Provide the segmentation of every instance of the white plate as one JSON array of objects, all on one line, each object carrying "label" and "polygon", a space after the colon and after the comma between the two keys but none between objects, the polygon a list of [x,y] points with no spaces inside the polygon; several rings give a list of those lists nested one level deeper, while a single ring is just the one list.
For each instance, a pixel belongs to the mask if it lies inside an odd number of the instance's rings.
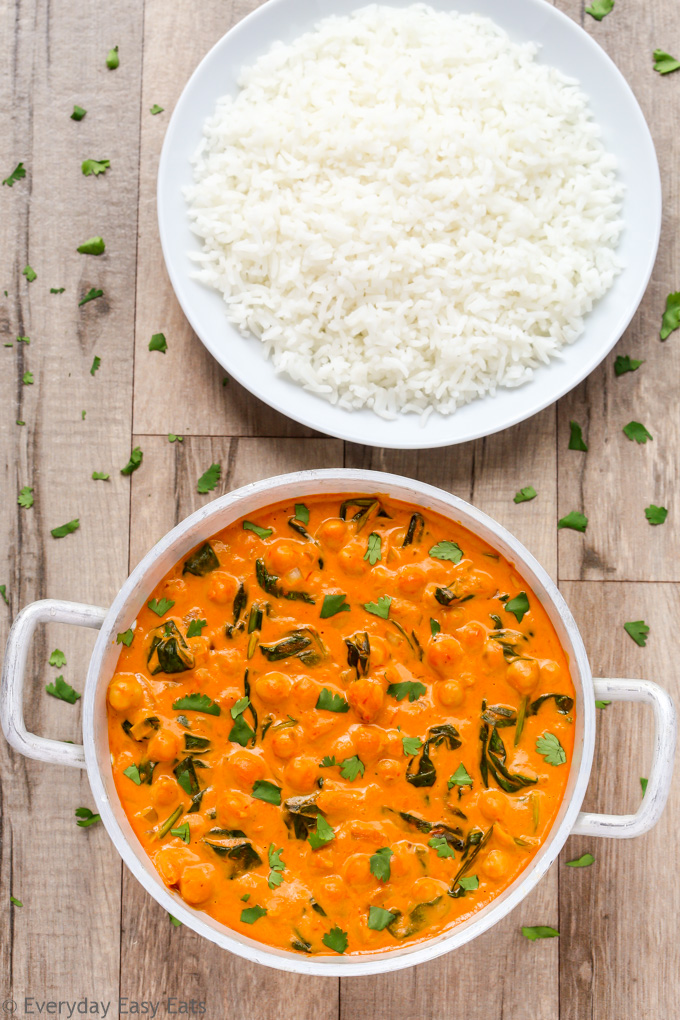
[{"label": "white plate", "polygon": [[[491,16],[515,40],[541,43],[541,60],[578,79],[590,98],[593,112],[602,129],[604,146],[619,160],[619,175],[627,188],[622,212],[626,226],[617,252],[626,265],[612,287],[587,318],[583,335],[525,385],[474,401],[450,416],[432,415],[423,427],[417,415],[405,415],[388,422],[369,410],[349,412],[332,405],[277,374],[263,355],[260,340],[243,338],[227,320],[221,295],[190,278],[195,267],[187,255],[201,244],[191,232],[182,190],[193,179],[189,160],[200,142],[203,123],[222,94],[236,95],[240,69],[253,63],[275,40],[291,41],[329,14],[345,14],[367,5],[360,0],[270,0],[231,29],[206,55],[186,85],[170,120],[160,159],[158,182],[158,215],[162,247],[172,285],[189,322],[205,346],[230,375],[267,404],[304,425],[352,442],[391,448],[433,448],[463,442],[500,431],[537,413],[573,388],[600,363],[624,332],[641,300],[650,277],[658,247],[661,219],[661,191],[658,165],[651,135],[632,91],[610,58],[576,23],[543,0],[431,0],[434,8]],[[396,6],[407,6],[410,0],[386,0]]]}]

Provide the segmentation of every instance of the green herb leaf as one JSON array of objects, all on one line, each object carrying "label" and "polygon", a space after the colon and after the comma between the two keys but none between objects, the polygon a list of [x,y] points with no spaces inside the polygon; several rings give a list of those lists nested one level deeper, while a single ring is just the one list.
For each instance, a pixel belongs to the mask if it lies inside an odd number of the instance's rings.
[{"label": "green herb leaf", "polygon": [[429,550],[429,555],[436,559],[448,561],[458,564],[463,558],[464,554],[462,550],[456,542],[444,540],[438,543]]},{"label": "green herb leaf", "polygon": [[107,67],[112,70],[118,68],[120,62],[119,57],[118,49],[118,45],[109,50],[107,55],[106,62]]},{"label": "green herb leaf", "polygon": [[92,480],[109,480],[110,476],[108,473],[93,471],[92,476]]},{"label": "green herb leaf", "polygon": [[369,909],[368,928],[372,930],[382,931],[399,915],[386,909],[371,905]]},{"label": "green herb leaf", "polygon": [[334,839],[334,830],[322,815],[318,813],[316,831],[309,833],[308,841],[314,850],[318,849],[326,845]]},{"label": "green herb leaf", "polygon": [[281,805],[281,788],[270,782],[265,780],[256,780],[252,790],[252,797],[277,806]]},{"label": "green herb leaf", "polygon": [[81,166],[82,173],[86,176],[104,174],[110,167],[110,160],[106,159],[99,160],[91,159],[85,159]]},{"label": "green herb leaf", "polygon": [[67,664],[66,655],[58,648],[53,650],[49,657],[49,665],[58,668],[62,668]]},{"label": "green herb leaf", "polygon": [[150,351],[157,351],[164,353],[167,351],[168,347],[164,333],[157,333],[153,334],[149,342],[148,349]]},{"label": "green herb leaf", "polygon": [[595,707],[598,709],[604,709],[612,703],[608,700],[595,700]]},{"label": "green herb leaf", "polygon": [[19,907],[19,908],[23,907],[23,902],[18,899],[12,895],[10,895],[10,901],[15,907]]},{"label": "green herb leaf", "polygon": [[179,442],[183,442],[185,437],[169,433],[168,436],[168,440],[170,443]]},{"label": "green herb leaf", "polygon": [[75,704],[82,696],[72,688],[64,679],[62,675],[56,677],[54,682],[46,685],[45,689],[48,694],[58,699],[66,702],[70,704]]},{"label": "green herb leaf", "polygon": [[624,629],[637,644],[642,647],[646,646],[647,639],[650,629],[642,619],[638,621],[628,622],[624,623]]},{"label": "green herb leaf", "polygon": [[154,103],[150,110],[151,115],[157,115],[164,112],[164,108]]},{"label": "green herb leaf", "polygon": [[305,525],[309,524],[310,512],[306,505],[302,503],[295,503],[295,519]]},{"label": "green herb leaf", "polygon": [[316,705],[317,710],[324,710],[339,713],[344,713],[349,711],[349,705],[342,695],[333,692],[324,686],[319,694]]},{"label": "green herb leaf", "polygon": [[256,904],[255,906],[244,908],[241,913],[241,922],[249,924],[253,924],[261,917],[267,915],[267,909]]},{"label": "green herb leaf", "polygon": [[0,595],[6,604],[9,605],[9,600],[7,596],[6,589],[6,585],[0,585]]},{"label": "green herb leaf", "polygon": [[648,784],[648,779],[643,777],[640,777],[640,783],[642,791],[642,794],[643,798],[646,793],[647,788]]},{"label": "green herb leaf", "polygon": [[134,632],[132,628],[129,628],[127,631],[117,634],[117,644],[123,644],[127,647],[130,647],[134,637]]},{"label": "green herb leaf", "polygon": [[581,426],[576,421],[570,421],[570,439],[567,449],[588,452],[588,447],[583,439]]},{"label": "green herb leaf", "polygon": [[18,181],[26,177],[26,171],[23,162],[19,162],[15,168],[6,179],[2,180],[2,185],[6,185],[11,188]]},{"label": "green herb leaf", "polygon": [[182,825],[170,830],[170,835],[181,839],[185,844],[190,844],[190,828],[188,822],[185,821]]},{"label": "green herb leaf", "polygon": [[430,626],[431,634],[433,637],[437,635],[441,631],[441,627],[438,621],[433,618],[430,618]]},{"label": "green herb leaf", "polygon": [[37,275],[30,265],[28,265],[23,269],[22,273],[26,278],[29,283],[37,279]]},{"label": "green herb leaf", "polygon": [[[680,68],[680,62],[669,54],[662,50],[656,49],[653,53],[654,64],[652,69],[663,75],[676,71]],[[660,339],[666,339],[663,335]]]},{"label": "green herb leaf", "polygon": [[650,506],[646,507],[644,512],[647,520],[651,525],[659,525],[665,523],[668,513],[667,508],[658,506],[651,504]]},{"label": "green herb leaf", "polygon": [[[254,730],[250,726],[245,720],[242,714],[238,713],[234,716],[234,710],[243,699],[239,699],[239,702],[232,708],[231,713],[235,721],[228,735],[228,739],[239,744],[244,748],[252,741],[255,736]],[[249,698],[244,700],[249,704]]]},{"label": "green herb leaf", "polygon": [[197,485],[197,490],[199,494],[205,494],[215,489],[220,478],[221,474],[221,465],[218,463],[213,463],[204,473],[199,479]]},{"label": "green herb leaf", "polygon": [[87,111],[83,108],[78,105],[74,105],[73,111],[71,115],[71,119],[75,121],[81,121],[86,115]]},{"label": "green herb leaf", "polygon": [[390,859],[393,855],[393,851],[388,847],[384,847],[375,851],[370,858],[370,872],[380,881],[385,882],[390,879],[391,871]]},{"label": "green herb leaf", "polygon": [[422,740],[418,737],[402,736],[402,743],[404,754],[411,756],[417,754],[423,745]]},{"label": "green herb leaf", "polygon": [[285,869],[285,862],[280,858],[283,851],[281,847],[278,851],[273,843],[269,845],[268,854],[268,861],[270,869],[270,873],[268,877],[268,885],[270,889],[274,889],[282,884],[283,880],[282,874]]},{"label": "green herb leaf", "polygon": [[103,296],[103,290],[96,288],[91,288],[82,299],[78,302],[78,306],[80,307],[91,301],[99,298]]},{"label": "green herb leaf", "polygon": [[623,427],[623,432],[631,441],[635,441],[639,444],[644,444],[649,440],[653,440],[653,438],[644,425],[636,421],[632,421]]},{"label": "green herb leaf", "polygon": [[567,759],[566,753],[555,735],[546,731],[536,741],[536,749],[539,754],[543,756],[547,764],[554,766],[558,766],[566,763]]},{"label": "green herb leaf", "polygon": [[580,856],[579,858],[566,862],[567,866],[578,868],[591,866],[594,862],[594,856],[588,852]]},{"label": "green herb leaf", "polygon": [[98,356],[94,356],[93,362],[90,371],[90,373],[93,377],[99,368],[101,364],[101,358]]},{"label": "green herb leaf", "polygon": [[138,767],[136,764],[132,764],[123,771],[123,774],[131,780],[135,785],[140,786],[142,781],[140,776]]},{"label": "green herb leaf", "polygon": [[593,17],[595,20],[600,21],[613,10],[615,4],[614,0],[594,0],[591,6],[585,8],[585,12]]},{"label": "green herb leaf", "polygon": [[32,507],[34,503],[34,498],[32,494],[34,490],[26,485],[20,491],[17,500],[19,506],[27,509]]},{"label": "green herb leaf", "polygon": [[155,598],[150,601],[147,605],[150,610],[160,617],[166,614],[175,604],[174,600],[171,600],[164,597],[159,600]]},{"label": "green herb leaf", "polygon": [[273,534],[273,529],[260,527],[248,520],[244,520],[242,525],[243,529],[254,533],[261,539],[267,538]]},{"label": "green herb leaf", "polygon": [[381,560],[381,537],[378,533],[374,532],[368,536],[368,543],[366,552],[363,558],[368,561],[372,565]]},{"label": "green herb leaf", "polygon": [[65,287],[60,287],[62,288],[50,288],[50,293],[55,294],[60,294],[65,292]]},{"label": "green herb leaf", "polygon": [[329,932],[324,934],[322,938],[323,945],[339,954],[344,954],[348,944],[348,940],[347,933],[343,931],[336,925]]},{"label": "green herb leaf", "polygon": [[338,764],[334,755],[332,756],[327,755],[322,758],[320,763],[320,767],[332,767]]},{"label": "green herb leaf", "polygon": [[174,927],[178,927],[182,926],[182,922],[181,922],[171,914],[168,914],[169,919],[171,923]]},{"label": "green herb leaf", "polygon": [[410,702],[414,702],[427,693],[427,689],[424,684],[418,681],[403,681],[395,683],[388,684],[387,692],[388,696],[394,697],[397,701],[401,701],[408,696]]},{"label": "green herb leaf", "polygon": [[187,630],[187,637],[189,638],[199,636],[200,638],[202,629],[207,626],[207,622],[205,619],[191,620]]},{"label": "green herb leaf", "polygon": [[516,597],[510,600],[505,603],[505,609],[516,617],[518,624],[522,622],[523,618],[530,609],[529,601],[525,591],[521,591]]},{"label": "green herb leaf", "polygon": [[340,771],[341,776],[351,782],[355,780],[359,776],[363,777],[366,768],[357,755],[342,760]]},{"label": "green herb leaf", "polygon": [[98,256],[104,253],[105,249],[105,243],[101,236],[95,236],[82,243],[76,250],[80,253]]},{"label": "green herb leaf", "polygon": [[79,819],[76,824],[80,827],[89,827],[95,824],[101,820],[100,814],[94,813],[87,807],[78,807],[74,812],[77,819]]},{"label": "green herb leaf", "polygon": [[527,501],[533,500],[537,495],[536,491],[531,485],[518,490],[513,499],[514,503],[518,504]]},{"label": "green herb leaf", "polygon": [[32,385],[34,382],[34,377],[32,372],[27,371],[23,374],[22,381],[24,385]]},{"label": "green herb leaf", "polygon": [[78,530],[79,526],[79,519],[75,519],[67,523],[51,530],[51,535],[56,539],[61,538]]},{"label": "green herb leaf", "polygon": [[453,849],[449,844],[444,836],[436,836],[428,840],[428,845],[437,851],[437,856],[442,859],[451,858],[455,858],[455,853]]},{"label": "green herb leaf", "polygon": [[470,875],[468,876],[464,876],[459,879],[458,884],[460,887],[467,891],[475,891],[479,886],[479,880],[477,875]]},{"label": "green herb leaf", "polygon": [[327,619],[340,612],[350,611],[350,606],[345,602],[346,596],[344,592],[337,594],[329,594],[325,595],[320,614],[320,619]]},{"label": "green herb leaf", "polygon": [[448,788],[451,789],[454,785],[459,787],[472,786],[473,782],[472,778],[467,771],[462,763],[461,763],[454,774],[448,779]]},{"label": "green herb leaf", "polygon": [[380,597],[377,602],[378,603],[371,602],[364,604],[364,608],[370,613],[384,619],[388,619],[390,606],[392,601],[391,597],[385,595]]},{"label": "green herb leaf", "polygon": [[140,447],[135,447],[132,451],[128,463],[121,469],[120,473],[127,476],[130,475],[140,467],[143,459],[143,453]]},{"label": "green herb leaf", "polygon": [[218,716],[221,714],[220,706],[203,693],[191,693],[173,702],[173,710],[180,711],[194,711],[209,715]]},{"label": "green herb leaf", "polygon": [[578,511],[572,511],[558,521],[558,530],[564,528],[573,530],[584,533],[587,527],[588,519],[584,514]]},{"label": "green herb leaf", "polygon": [[642,360],[631,359],[628,355],[622,356],[621,355],[616,358],[614,366],[615,373],[617,377],[629,372],[635,371],[643,364]]},{"label": "green herb leaf", "polygon": [[539,939],[554,937],[559,936],[559,932],[554,928],[546,926],[522,926],[522,934],[531,941]]}]

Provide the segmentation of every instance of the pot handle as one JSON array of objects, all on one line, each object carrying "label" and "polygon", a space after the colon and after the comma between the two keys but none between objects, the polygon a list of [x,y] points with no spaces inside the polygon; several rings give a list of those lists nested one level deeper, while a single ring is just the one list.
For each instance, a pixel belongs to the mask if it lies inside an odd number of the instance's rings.
[{"label": "pot handle", "polygon": [[642,702],[651,705],[654,716],[654,744],[653,759],[647,787],[640,806],[635,814],[623,815],[613,815],[581,812],[578,816],[571,835],[604,836],[619,838],[628,838],[638,836],[650,830],[660,818],[668,797],[672,777],[676,739],[676,715],[673,701],[667,692],[651,681],[624,679],[594,679],[595,699],[600,700]]},{"label": "pot handle", "polygon": [[94,606],[51,599],[46,599],[29,604],[19,613],[10,630],[3,667],[0,694],[0,719],[6,739],[13,748],[28,757],[45,762],[85,768],[84,746],[39,736],[28,732],[24,724],[23,707],[24,680],[29,649],[34,632],[39,623],[55,622],[100,629],[108,610]]}]

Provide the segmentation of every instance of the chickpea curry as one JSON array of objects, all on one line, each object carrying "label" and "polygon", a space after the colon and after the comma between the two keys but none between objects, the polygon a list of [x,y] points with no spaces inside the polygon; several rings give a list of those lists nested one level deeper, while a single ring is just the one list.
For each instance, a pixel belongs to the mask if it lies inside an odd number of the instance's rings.
[{"label": "chickpea curry", "polygon": [[432,937],[486,906],[524,870],[550,831],[564,795],[573,748],[574,691],[565,654],[542,604],[511,564],[470,531],[436,514],[379,496],[315,497],[269,507],[231,525],[190,553],[157,585],[133,628],[118,636],[122,652],[108,690],[108,723],[114,782],[133,830],[167,886],[229,928],[271,946],[306,954],[369,953]]}]

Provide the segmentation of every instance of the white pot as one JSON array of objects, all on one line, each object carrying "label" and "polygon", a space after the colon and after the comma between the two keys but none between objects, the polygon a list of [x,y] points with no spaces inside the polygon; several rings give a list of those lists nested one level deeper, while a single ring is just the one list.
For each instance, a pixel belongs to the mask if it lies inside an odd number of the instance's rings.
[{"label": "white pot", "polygon": [[[12,747],[26,756],[51,763],[86,767],[95,803],[115,847],[138,881],[167,911],[201,935],[242,958],[286,971],[314,975],[366,975],[397,970],[433,959],[470,941],[507,915],[544,876],[570,834],[632,838],[649,830],[659,819],[669,793],[676,737],[675,709],[669,695],[656,684],[644,680],[593,679],[581,637],[570,612],[554,583],[532,555],[504,528],[466,502],[439,489],[403,477],[370,471],[321,470],[300,472],[259,481],[227,494],[200,509],[170,531],[145,557],[128,578],[109,609],[54,600],[37,601],[20,612],[10,632],[3,669],[0,710],[3,731]],[[106,691],[120,652],[115,636],[130,627],[156,584],[188,551],[234,521],[272,503],[320,494],[378,492],[450,517],[477,534],[514,564],[546,608],[571,665],[576,696],[575,743],[566,793],[552,831],[529,865],[504,892],[470,919],[428,940],[360,957],[308,957],[264,945],[225,927],[204,913],[189,907],[177,894],[167,889],[132,831],[117,796],[113,780],[107,732]],[[24,723],[22,700],[25,669],[32,635],[39,622],[54,621],[101,629],[91,657],[83,701],[83,747],[27,733]],[[596,726],[595,698],[645,702],[653,708],[655,731],[654,755],[646,793],[636,814],[615,816],[580,812],[591,770]]]}]

